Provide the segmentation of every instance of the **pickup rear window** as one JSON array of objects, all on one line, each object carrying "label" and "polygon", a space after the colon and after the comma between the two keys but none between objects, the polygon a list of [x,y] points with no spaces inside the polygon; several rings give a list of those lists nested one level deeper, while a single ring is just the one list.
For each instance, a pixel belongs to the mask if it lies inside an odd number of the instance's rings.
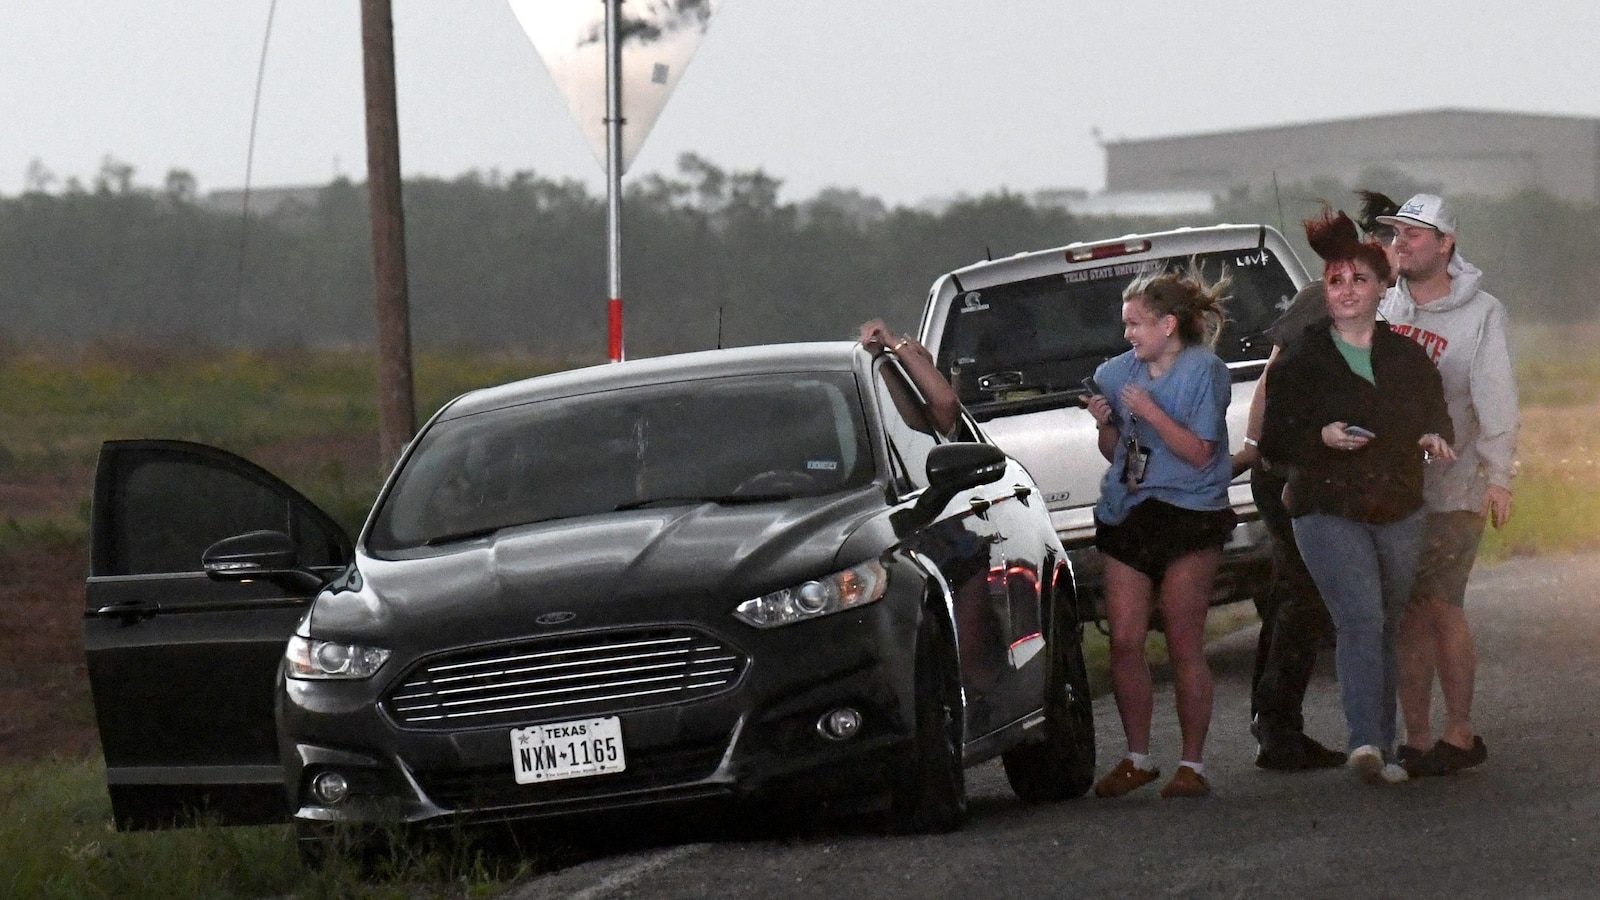
[{"label": "pickup rear window", "polygon": [[[1128,350],[1121,322],[1121,298],[1124,287],[1145,270],[1187,267],[1188,257],[1110,264],[962,292],[954,296],[939,348],[938,366],[948,374],[968,408],[1033,400],[1054,394],[1082,392],[1081,381],[1105,360]],[[1208,282],[1216,280],[1225,268],[1232,281],[1227,309],[1228,320],[1215,349],[1226,362],[1265,360],[1272,346],[1263,333],[1288,304],[1297,289],[1271,249],[1253,248],[1197,255]]]}]

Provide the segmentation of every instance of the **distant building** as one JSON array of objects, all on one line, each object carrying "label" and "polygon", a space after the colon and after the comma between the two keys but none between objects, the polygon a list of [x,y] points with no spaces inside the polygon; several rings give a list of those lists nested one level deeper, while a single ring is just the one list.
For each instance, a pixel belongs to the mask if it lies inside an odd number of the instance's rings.
[{"label": "distant building", "polygon": [[1211,191],[1182,190],[1158,190],[1108,191],[1092,194],[1082,189],[1066,188],[1036,190],[1030,197],[1034,206],[1062,208],[1075,215],[1135,217],[1140,216],[1167,216],[1211,213],[1215,207],[1214,197]]},{"label": "distant building", "polygon": [[1105,141],[1108,194],[1147,192],[1200,192],[1221,194],[1237,188],[1270,189],[1274,182],[1283,185],[1326,178],[1354,186],[1365,174],[1384,169],[1421,182],[1441,185],[1445,193],[1502,196],[1533,187],[1560,199],[1583,204],[1600,203],[1600,118],[1444,109],[1174,137]]},{"label": "distant building", "polygon": [[[324,186],[257,187],[250,189],[248,201],[251,215],[264,217],[285,214],[303,213],[315,209]],[[201,206],[220,213],[240,214],[244,211],[245,193],[244,189],[222,189],[208,192],[200,202]]]},{"label": "distant building", "polygon": [[[1057,187],[1039,189],[1019,195],[1034,207],[1042,209],[1061,209],[1078,216],[1155,217],[1210,214],[1215,208],[1215,198],[1210,191],[1111,191],[1092,193],[1082,188]],[[932,197],[924,200],[915,207],[920,211],[935,215],[943,215],[956,203],[975,199],[970,195],[963,194],[952,197]]]}]

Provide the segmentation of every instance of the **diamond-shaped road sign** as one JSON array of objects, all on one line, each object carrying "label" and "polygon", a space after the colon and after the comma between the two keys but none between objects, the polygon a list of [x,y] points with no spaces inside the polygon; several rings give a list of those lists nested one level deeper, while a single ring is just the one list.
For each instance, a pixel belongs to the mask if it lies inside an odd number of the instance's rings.
[{"label": "diamond-shaped road sign", "polygon": [[[618,29],[621,40],[622,155],[621,168],[626,172],[699,45],[722,0],[624,0]],[[508,0],[510,7],[555,81],[602,170],[607,166],[606,107],[605,6],[604,0]]]}]

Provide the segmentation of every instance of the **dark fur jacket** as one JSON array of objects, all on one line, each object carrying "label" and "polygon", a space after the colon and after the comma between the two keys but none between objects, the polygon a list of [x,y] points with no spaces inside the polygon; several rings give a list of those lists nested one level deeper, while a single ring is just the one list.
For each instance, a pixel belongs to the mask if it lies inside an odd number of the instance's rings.
[{"label": "dark fur jacket", "polygon": [[[1289,484],[1284,498],[1291,516],[1322,513],[1374,524],[1385,524],[1405,518],[1423,505],[1424,454],[1417,442],[1423,434],[1434,433],[1451,442],[1454,438],[1439,372],[1420,345],[1391,331],[1386,323],[1378,321],[1373,336],[1371,358],[1375,384],[1354,373],[1335,345],[1327,322],[1312,325],[1280,353],[1267,372],[1267,404],[1259,449],[1275,468],[1283,469]],[[1321,428],[1336,421],[1364,427],[1377,435],[1358,451],[1329,448],[1321,439]]]}]

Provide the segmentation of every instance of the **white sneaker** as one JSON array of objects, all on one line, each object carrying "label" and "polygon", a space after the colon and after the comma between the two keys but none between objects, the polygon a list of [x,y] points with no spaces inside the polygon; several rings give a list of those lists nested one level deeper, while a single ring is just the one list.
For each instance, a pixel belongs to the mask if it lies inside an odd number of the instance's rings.
[{"label": "white sneaker", "polygon": [[1384,765],[1379,773],[1383,781],[1389,784],[1398,784],[1403,783],[1409,780],[1409,775],[1404,768],[1396,763],[1388,763]]},{"label": "white sneaker", "polygon": [[1382,777],[1382,771],[1385,765],[1381,751],[1375,745],[1363,745],[1350,752],[1347,764],[1354,771],[1361,780],[1367,783],[1378,783]]}]

